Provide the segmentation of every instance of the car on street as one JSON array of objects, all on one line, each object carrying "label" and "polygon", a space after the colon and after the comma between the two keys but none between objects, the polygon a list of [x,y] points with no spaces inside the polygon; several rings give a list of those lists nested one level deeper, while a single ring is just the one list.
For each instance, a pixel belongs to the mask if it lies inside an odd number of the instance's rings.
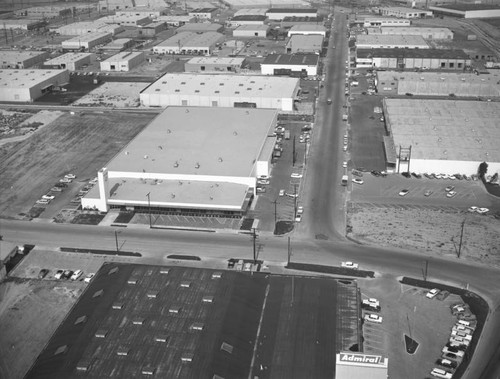
[{"label": "car on street", "polygon": [[401,175],[407,178],[411,178],[411,174],[408,172],[402,172]]},{"label": "car on street", "polygon": [[297,214],[295,217],[295,222],[301,222],[302,216],[302,214]]},{"label": "car on street", "polygon": [[61,279],[64,272],[64,270],[57,270],[56,274],[54,276],[55,279]]},{"label": "car on street", "polygon": [[67,174],[63,177],[65,178],[70,179],[76,179],[76,175],[72,174]]},{"label": "car on street", "polygon": [[345,268],[358,269],[359,265],[356,263],[350,261],[346,261],[341,263],[341,267]]},{"label": "car on street", "polygon": [[298,193],[286,193],[285,195],[292,198],[297,198],[299,196]]},{"label": "car on street", "polygon": [[452,377],[452,373],[442,369],[438,368],[433,368],[432,372],[431,370],[431,375],[438,378],[451,379]]},{"label": "car on street", "polygon": [[430,299],[432,299],[441,291],[438,289],[434,288],[427,292],[426,297]]},{"label": "car on street", "polygon": [[36,204],[44,205],[48,205],[50,202],[50,200],[44,199],[40,199],[36,201]]},{"label": "car on street", "polygon": [[357,178],[352,178],[352,182],[357,184],[361,185],[365,182],[361,179]]},{"label": "car on street", "polygon": [[441,358],[437,360],[436,363],[444,367],[454,369],[457,367],[457,362],[453,361],[449,359],[443,358]]},{"label": "car on street", "polygon": [[362,302],[362,308],[369,309],[373,311],[379,311],[380,309],[380,303],[377,299],[373,298],[368,298],[370,299],[363,299]]},{"label": "car on street", "polygon": [[457,195],[457,192],[455,191],[450,191],[445,195],[449,198],[451,198]]},{"label": "car on street", "polygon": [[270,183],[270,181],[265,179],[261,179],[257,180],[257,183],[261,185],[269,185]]},{"label": "car on street", "polygon": [[345,168],[347,168],[347,164],[348,166],[347,161],[343,161],[342,167]]},{"label": "car on street", "polygon": [[62,192],[63,190],[63,188],[55,186],[51,188],[50,191],[55,192]]},{"label": "car on street", "polygon": [[285,190],[284,189],[280,189],[279,194],[280,198],[281,197],[285,195]]},{"label": "car on street", "polygon": [[49,272],[49,270],[47,269],[41,269],[38,275],[39,280],[40,279],[43,279]]},{"label": "car on street", "polygon": [[303,206],[299,206],[298,208],[297,206],[297,212],[295,212],[299,215],[302,215],[304,211],[304,210]]},{"label": "car on street", "polygon": [[256,187],[256,192],[259,193],[265,193],[266,191],[267,190],[263,187]]},{"label": "car on street", "polygon": [[72,180],[67,178],[63,178],[58,181],[61,183],[72,183]]},{"label": "car on street", "polygon": [[332,99],[328,98],[327,100],[327,104],[330,105],[332,104]]},{"label": "car on street", "polygon": [[454,190],[455,188],[455,186],[447,186],[445,189],[446,192],[449,192]]},{"label": "car on street", "polygon": [[406,196],[409,192],[409,190],[408,189],[404,189],[399,192],[399,196]]},{"label": "car on street", "polygon": [[72,273],[71,280],[74,281],[78,280],[83,273],[83,271],[81,270],[76,270],[73,274]]},{"label": "car on street", "polygon": [[382,323],[383,317],[379,315],[371,313],[366,313],[363,320],[375,323]]},{"label": "car on street", "polygon": [[291,176],[291,178],[301,178],[304,176],[300,173],[292,173]]},{"label": "car on street", "polygon": [[55,196],[51,195],[44,195],[40,198],[47,200],[51,200],[55,199]]},{"label": "car on street", "polygon": [[424,196],[428,197],[429,196],[434,192],[430,190],[426,190],[424,193]]}]

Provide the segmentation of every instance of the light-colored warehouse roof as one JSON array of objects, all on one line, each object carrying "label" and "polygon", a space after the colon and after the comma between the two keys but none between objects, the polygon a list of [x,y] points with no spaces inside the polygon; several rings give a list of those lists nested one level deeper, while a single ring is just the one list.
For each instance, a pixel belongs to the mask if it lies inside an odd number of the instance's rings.
[{"label": "light-colored warehouse roof", "polygon": [[422,36],[418,35],[377,35],[372,34],[368,35],[358,35],[356,43],[358,45],[390,46],[388,45],[411,46],[419,46],[422,48],[428,48],[429,46],[425,41]]},{"label": "light-colored warehouse roof", "polygon": [[321,25],[307,24],[300,24],[292,26],[289,32],[302,32],[306,31],[307,32],[326,32],[326,28],[325,27]]},{"label": "light-colored warehouse roof", "polygon": [[142,52],[131,52],[125,51],[114,55],[102,62],[121,62],[133,60],[135,58],[145,54]]},{"label": "light-colored warehouse roof", "polygon": [[220,33],[216,32],[205,32],[200,34],[194,33],[194,35],[184,43],[183,47],[207,47],[212,46],[223,39],[224,39],[224,35]]},{"label": "light-colored warehouse roof", "polygon": [[386,112],[386,120],[392,132],[395,146],[412,147],[412,158],[417,159],[451,160],[462,161],[489,161],[500,162],[500,129],[497,122],[500,118],[500,103],[493,102],[473,101],[427,100],[413,99],[384,99],[384,105]]},{"label": "light-colored warehouse roof", "polygon": [[235,31],[260,31],[265,30],[266,32],[269,28],[269,26],[267,25],[250,24],[248,25],[241,25],[236,28]]},{"label": "light-colored warehouse roof", "polygon": [[415,72],[377,71],[378,81],[380,84],[394,82],[398,84],[398,94],[411,93],[415,95],[436,95],[447,96],[452,93],[458,96],[475,96],[500,97],[500,74],[493,71],[489,74],[476,75],[469,72]]},{"label": "light-colored warehouse roof", "polygon": [[239,97],[287,98],[294,97],[299,78],[264,76],[258,76],[226,74],[208,75],[200,74],[178,73],[167,73],[152,84],[141,93],[146,94],[186,94],[202,96]]},{"label": "light-colored warehouse roof", "polygon": [[267,64],[288,66],[289,65],[300,65],[298,66],[304,65],[313,66],[318,64],[319,60],[319,56],[315,54],[269,54],[262,63],[263,65]]},{"label": "light-colored warehouse roof", "polygon": [[8,88],[30,88],[51,78],[67,70],[58,70],[36,69],[31,70],[29,69],[0,69],[0,90],[4,90]]},{"label": "light-colored warehouse roof", "polygon": [[246,58],[230,57],[194,57],[185,63],[188,64],[210,64],[231,65],[242,65],[245,59]]},{"label": "light-colored warehouse roof", "polygon": [[234,17],[240,16],[257,15],[265,15],[267,11],[267,9],[255,8],[244,8],[246,9],[241,9],[237,11],[234,15]]},{"label": "light-colored warehouse roof", "polygon": [[296,50],[305,49],[314,49],[321,50],[323,42],[323,35],[292,35],[286,46]]},{"label": "light-colored warehouse roof", "polygon": [[78,53],[67,53],[44,62],[44,65],[57,65],[63,63],[77,62],[88,57],[90,57],[94,54],[90,53],[76,52]]},{"label": "light-colored warehouse roof", "polygon": [[182,107],[168,107],[157,117],[108,164],[109,171],[139,172],[185,175],[196,175],[250,177],[265,142],[277,116],[277,110],[241,108]]},{"label": "light-colored warehouse roof", "polygon": [[47,52],[33,51],[29,51],[7,50],[2,50],[0,53],[0,61],[5,62],[22,62],[31,58],[39,56],[47,55]]},{"label": "light-colored warehouse roof", "polygon": [[192,38],[197,33],[189,32],[180,32],[163,41],[156,45],[158,47],[168,46],[172,46],[179,47],[179,45],[182,47],[186,41],[187,41]]},{"label": "light-colored warehouse roof", "polygon": [[112,36],[112,34],[108,32],[92,32],[94,33],[83,34],[79,36],[75,37],[62,42],[90,42],[95,40]]},{"label": "light-colored warehouse roof", "polygon": [[[270,4],[269,0],[225,0],[225,2],[229,4],[234,8],[245,7],[245,8],[252,7],[265,7],[267,11],[268,7],[269,9]],[[302,6],[304,7],[309,6],[309,3],[303,0],[272,0],[272,6]]]},{"label": "light-colored warehouse roof", "polygon": [[179,32],[183,31],[196,32],[216,32],[222,29],[222,25],[214,23],[210,23],[202,22],[200,23],[187,23],[176,30]]},{"label": "light-colored warehouse roof", "polygon": [[125,14],[119,14],[102,17],[98,19],[100,21],[108,24],[111,23],[129,22],[140,21],[147,19],[149,18],[143,14],[123,13]]},{"label": "light-colored warehouse roof", "polygon": [[15,26],[22,25],[34,25],[39,24],[43,21],[35,19],[34,19],[0,19],[0,28],[4,28],[4,24],[6,28],[13,25]]},{"label": "light-colored warehouse roof", "polygon": [[387,10],[387,11],[405,13],[411,13],[426,12],[430,12],[422,9],[419,9],[403,7],[399,7],[395,6],[396,7],[386,7],[380,8],[380,11]]},{"label": "light-colored warehouse roof", "polygon": [[398,34],[411,35],[434,34],[453,34],[449,28],[439,27],[415,27],[401,26],[397,27],[389,26],[382,26],[380,31],[384,34]]}]

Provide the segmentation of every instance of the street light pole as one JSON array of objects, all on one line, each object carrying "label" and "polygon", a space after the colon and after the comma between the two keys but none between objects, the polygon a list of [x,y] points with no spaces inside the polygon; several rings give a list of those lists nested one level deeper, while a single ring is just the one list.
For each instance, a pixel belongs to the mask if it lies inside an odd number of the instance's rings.
[{"label": "street light pole", "polygon": [[116,230],[114,231],[115,237],[116,250],[117,254],[119,252],[118,237],[117,238],[118,232]]},{"label": "street light pole", "polygon": [[148,200],[148,205],[149,221],[149,227],[151,230],[152,226],[151,213],[150,196],[150,193],[149,191],[146,195]]}]

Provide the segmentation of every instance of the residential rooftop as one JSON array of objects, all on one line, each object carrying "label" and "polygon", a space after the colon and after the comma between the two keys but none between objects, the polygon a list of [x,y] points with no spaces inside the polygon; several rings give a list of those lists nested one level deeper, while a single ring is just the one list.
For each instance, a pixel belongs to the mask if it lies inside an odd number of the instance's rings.
[{"label": "residential rooftop", "polygon": [[412,147],[411,156],[415,159],[433,159],[457,161],[487,161],[500,162],[500,130],[497,126],[500,118],[500,103],[492,102],[460,100],[455,101],[431,99],[384,99],[384,104],[387,124],[392,133],[395,146]]},{"label": "residential rooftop", "polygon": [[[184,175],[250,177],[255,169],[255,163],[268,136],[277,116],[277,111],[268,109],[196,107],[168,107],[159,115],[135,138],[107,164],[108,171],[160,173],[176,175]],[[164,79],[167,83],[166,87],[176,87],[175,80]],[[186,84],[192,87],[193,82],[186,78]],[[195,75],[181,75],[189,78]]]},{"label": "residential rooftop", "polygon": [[319,56],[315,54],[269,54],[264,60],[261,64],[284,65],[317,65],[319,61]]}]

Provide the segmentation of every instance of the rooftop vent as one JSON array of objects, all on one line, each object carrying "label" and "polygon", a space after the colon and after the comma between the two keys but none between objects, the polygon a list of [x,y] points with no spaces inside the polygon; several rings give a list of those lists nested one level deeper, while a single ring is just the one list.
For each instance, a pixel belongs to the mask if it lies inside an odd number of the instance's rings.
[{"label": "rooftop vent", "polygon": [[224,351],[225,351],[230,354],[232,354],[234,348],[233,347],[233,346],[227,343],[223,342],[221,346],[221,350]]},{"label": "rooftop vent", "polygon": [[85,323],[87,320],[87,316],[85,315],[82,316],[76,319],[74,325],[79,325],[77,324]]},{"label": "rooftop vent", "polygon": [[127,356],[130,350],[129,348],[123,347],[119,347],[117,351],[117,355],[120,356]]},{"label": "rooftop vent", "polygon": [[223,161],[222,157],[219,157],[218,160],[219,163],[223,162]]},{"label": "rooftop vent", "polygon": [[192,330],[202,331],[204,328],[204,324],[199,322],[196,322],[192,324],[191,327]]},{"label": "rooftop vent", "polygon": [[179,314],[181,310],[181,306],[173,306],[169,308],[169,313],[175,314]]},{"label": "rooftop vent", "polygon": [[147,294],[147,296],[149,299],[153,299],[157,298],[159,292],[157,291],[149,291]]},{"label": "rooftop vent", "polygon": [[179,165],[178,161],[175,161],[173,166],[174,166],[176,169]]},{"label": "rooftop vent", "polygon": [[199,162],[196,162],[195,167],[196,169],[200,168],[200,166]]},{"label": "rooftop vent", "polygon": [[183,288],[190,288],[191,284],[191,282],[189,281],[183,281],[180,283],[180,287]]},{"label": "rooftop vent", "polygon": [[181,357],[181,361],[186,363],[191,362],[192,362],[193,358],[194,358],[194,354],[192,353],[183,353]]},{"label": "rooftop vent", "polygon": [[169,268],[164,268],[160,269],[160,274],[168,274],[170,270]]},{"label": "rooftop vent", "polygon": [[186,85],[186,82],[181,82],[181,85]]},{"label": "rooftop vent", "polygon": [[214,296],[204,296],[202,299],[203,302],[206,303],[213,303],[214,299]]},{"label": "rooftop vent", "polygon": [[112,308],[113,309],[117,310],[121,310],[123,308],[124,304],[125,303],[119,302],[115,302],[117,303],[113,303]]},{"label": "rooftop vent", "polygon": [[145,375],[151,376],[155,374],[156,369],[153,367],[146,366],[142,368],[141,371],[142,374]]},{"label": "rooftop vent", "polygon": [[143,325],[143,324],[145,320],[144,318],[136,318],[132,320],[132,324],[135,325]]},{"label": "rooftop vent", "polygon": [[159,335],[155,337],[154,340],[156,342],[166,343],[168,340],[168,336],[164,335]]},{"label": "rooftop vent", "polygon": [[129,279],[128,278],[127,284],[134,285],[138,284],[137,283],[137,279],[133,278]]},{"label": "rooftop vent", "polygon": [[222,277],[222,272],[214,272],[211,277],[213,279],[218,279]]},{"label": "rooftop vent", "polygon": [[109,269],[108,275],[110,275],[114,274],[119,271],[119,268],[117,267],[112,268],[110,271]]},{"label": "rooftop vent", "polygon": [[108,334],[108,330],[104,329],[100,329],[95,332],[95,337],[98,338],[106,338],[107,334]]}]

